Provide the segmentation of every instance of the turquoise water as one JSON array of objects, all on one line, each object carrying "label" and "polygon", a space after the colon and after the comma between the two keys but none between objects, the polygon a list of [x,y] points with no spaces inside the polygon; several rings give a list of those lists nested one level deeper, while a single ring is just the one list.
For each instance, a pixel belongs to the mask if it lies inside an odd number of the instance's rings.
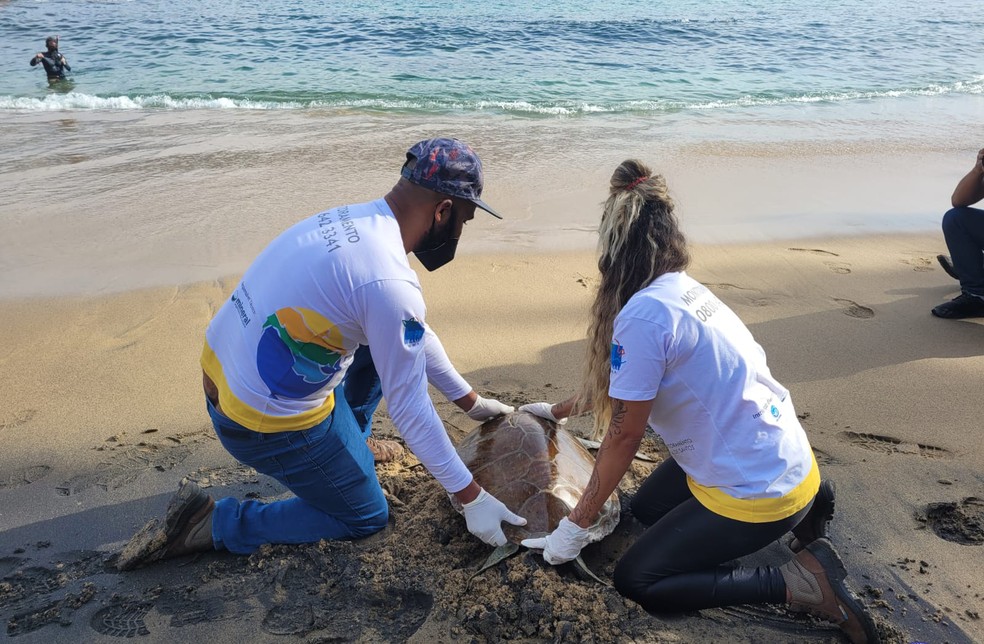
[{"label": "turquoise water", "polygon": [[[378,198],[392,186],[408,146],[423,137],[454,135],[475,145],[487,170],[485,196],[507,219],[476,218],[459,252],[519,253],[594,248],[599,207],[612,169],[625,158],[641,158],[667,177],[692,242],[722,243],[817,236],[937,231],[955,181],[967,171],[984,141],[984,21],[979,0],[919,1],[697,0],[535,3],[504,0],[497,3],[285,0],[135,1],[0,0],[0,297],[58,293],[92,293],[218,278],[239,273],[270,239],[300,218],[328,207]],[[27,63],[53,32],[72,67],[71,82],[50,89],[41,70]]]},{"label": "turquoise water", "polygon": [[[517,0],[477,3],[392,0],[343,2],[239,0],[102,1],[0,2],[0,111],[123,109],[301,109],[430,113],[503,113],[544,116],[700,111],[815,102],[890,101],[926,95],[980,95],[984,90],[984,17],[979,0],[912,1],[699,0],[533,3]],[[61,35],[61,49],[73,67],[71,86],[50,91],[41,71],[26,64],[50,32]]]}]

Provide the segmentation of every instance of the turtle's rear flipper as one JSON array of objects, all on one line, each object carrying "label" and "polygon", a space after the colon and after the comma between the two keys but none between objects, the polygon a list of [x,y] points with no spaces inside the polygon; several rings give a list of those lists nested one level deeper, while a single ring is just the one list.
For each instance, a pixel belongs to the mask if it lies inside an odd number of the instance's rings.
[{"label": "turtle's rear flipper", "polygon": [[507,544],[495,548],[481,567],[470,576],[469,581],[478,575],[518,552],[520,545],[512,543],[505,543]]},{"label": "turtle's rear flipper", "polygon": [[609,586],[609,584],[601,579],[590,570],[580,555],[578,555],[574,560],[575,568],[581,577],[586,576],[603,585]]}]

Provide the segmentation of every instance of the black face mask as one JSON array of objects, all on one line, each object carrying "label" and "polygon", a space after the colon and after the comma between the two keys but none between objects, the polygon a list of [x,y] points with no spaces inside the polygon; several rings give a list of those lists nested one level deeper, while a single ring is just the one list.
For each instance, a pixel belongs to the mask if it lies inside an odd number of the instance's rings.
[{"label": "black face mask", "polygon": [[446,230],[437,229],[434,223],[425,238],[421,240],[413,251],[415,255],[425,269],[431,272],[443,266],[453,260],[459,239],[450,237],[454,234],[454,223],[456,219],[453,209]]}]

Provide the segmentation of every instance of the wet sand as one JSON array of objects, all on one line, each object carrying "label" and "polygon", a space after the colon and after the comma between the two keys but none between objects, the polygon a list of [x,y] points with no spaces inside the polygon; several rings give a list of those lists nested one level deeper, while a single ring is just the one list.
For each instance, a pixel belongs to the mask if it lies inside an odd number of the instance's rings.
[{"label": "wet sand", "polygon": [[[422,137],[454,135],[472,143],[484,159],[487,198],[507,219],[477,218],[460,245],[459,254],[520,254],[593,249],[600,206],[612,171],[625,158],[640,158],[666,177],[690,240],[707,244],[745,243],[802,237],[936,231],[952,188],[973,162],[984,97],[968,97],[956,113],[950,101],[923,98],[898,113],[871,113],[863,105],[786,107],[746,112],[556,119],[506,117],[432,116],[230,111],[110,111],[8,114],[0,127],[0,287],[0,298],[111,293],[218,279],[241,272],[270,239],[301,218],[333,206],[370,200],[384,194],[395,182],[407,148]],[[943,128],[926,114],[947,115],[947,128]]]}]

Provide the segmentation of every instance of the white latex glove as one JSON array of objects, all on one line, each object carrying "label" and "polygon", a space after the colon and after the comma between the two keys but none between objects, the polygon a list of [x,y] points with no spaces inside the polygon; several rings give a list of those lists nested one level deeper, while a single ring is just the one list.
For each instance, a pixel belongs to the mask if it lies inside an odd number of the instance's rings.
[{"label": "white latex glove", "polygon": [[545,402],[538,402],[522,405],[519,409],[519,411],[530,413],[537,416],[554,422],[561,425],[565,424],[568,420],[567,418],[557,419],[552,412],[552,404]]},{"label": "white latex glove", "polygon": [[514,411],[514,407],[502,403],[493,399],[487,399],[477,395],[476,400],[472,407],[466,413],[472,419],[478,421],[485,421]]},{"label": "white latex glove", "polygon": [[513,513],[500,501],[483,489],[472,502],[463,505],[462,512],[465,518],[467,527],[470,532],[487,544],[498,547],[506,544],[507,540],[501,528],[501,522],[505,521],[513,525],[521,526],[527,523],[525,519]]},{"label": "white latex glove", "polygon": [[583,548],[591,542],[588,530],[577,525],[565,517],[560,522],[555,530],[544,538],[534,538],[523,540],[521,545],[531,549],[542,549],[544,561],[552,565],[558,565],[575,559]]}]

